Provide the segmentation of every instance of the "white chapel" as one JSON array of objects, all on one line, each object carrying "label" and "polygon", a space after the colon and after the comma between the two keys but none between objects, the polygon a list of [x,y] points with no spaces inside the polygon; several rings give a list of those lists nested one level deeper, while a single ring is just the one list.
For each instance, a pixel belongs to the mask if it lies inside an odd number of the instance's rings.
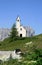
[{"label": "white chapel", "polygon": [[[30,26],[25,26],[21,25],[21,20],[19,16],[16,18],[16,28],[18,32],[18,36],[21,37],[29,37],[34,36],[35,32]],[[9,37],[9,35],[11,31],[11,29],[5,28],[0,28],[0,41],[4,40],[5,38]]]},{"label": "white chapel", "polygon": [[19,16],[16,18],[16,28],[18,32],[18,36],[21,37],[29,37],[34,36],[35,32],[34,31],[30,26],[26,26],[26,27],[21,25],[21,20]]}]

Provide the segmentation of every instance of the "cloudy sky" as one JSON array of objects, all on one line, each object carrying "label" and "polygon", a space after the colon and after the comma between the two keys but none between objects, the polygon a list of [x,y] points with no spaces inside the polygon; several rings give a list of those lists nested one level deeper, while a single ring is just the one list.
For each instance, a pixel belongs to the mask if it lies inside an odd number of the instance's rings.
[{"label": "cloudy sky", "polygon": [[0,28],[11,28],[13,24],[14,22],[15,24],[16,18],[18,15],[19,15],[21,19],[21,24],[22,22],[23,26],[30,26],[34,29],[36,34],[38,34],[42,33],[42,0],[0,0]]}]

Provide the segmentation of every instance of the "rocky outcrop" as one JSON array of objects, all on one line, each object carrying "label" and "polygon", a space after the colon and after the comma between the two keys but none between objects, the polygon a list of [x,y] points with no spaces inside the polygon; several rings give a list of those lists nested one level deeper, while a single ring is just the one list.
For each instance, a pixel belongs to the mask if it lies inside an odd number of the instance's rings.
[{"label": "rocky outcrop", "polygon": [[4,40],[5,38],[9,37],[9,36],[11,29],[5,28],[0,28],[0,41]]},{"label": "rocky outcrop", "polygon": [[22,53],[20,49],[20,51],[17,49],[13,51],[0,51],[0,61],[7,61],[11,58],[10,57],[13,59],[21,59],[22,57],[21,58],[21,53]]}]

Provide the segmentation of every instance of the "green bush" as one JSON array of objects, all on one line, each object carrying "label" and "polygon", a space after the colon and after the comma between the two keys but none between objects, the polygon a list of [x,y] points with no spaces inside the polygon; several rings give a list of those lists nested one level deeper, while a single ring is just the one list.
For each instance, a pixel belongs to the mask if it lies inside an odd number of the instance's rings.
[{"label": "green bush", "polygon": [[42,65],[42,57],[40,58],[38,58],[37,63],[37,65]]}]

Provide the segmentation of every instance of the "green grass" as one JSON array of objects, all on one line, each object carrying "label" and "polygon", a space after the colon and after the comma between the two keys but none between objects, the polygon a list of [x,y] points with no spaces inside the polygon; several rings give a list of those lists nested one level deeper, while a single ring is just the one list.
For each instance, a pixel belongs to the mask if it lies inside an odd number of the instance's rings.
[{"label": "green grass", "polygon": [[[8,38],[1,42],[0,40],[0,50],[13,50],[17,48],[20,48],[22,50],[22,52],[24,52],[25,53],[25,55],[23,55],[23,58],[21,60],[23,60],[20,62],[17,60],[16,59],[14,60],[14,59],[10,59],[9,61],[6,61],[6,62],[0,62],[0,65],[42,65],[42,34],[33,37],[28,37],[28,38],[19,38],[14,40],[14,39],[12,40],[10,38]],[[26,46],[26,43],[28,43],[32,41],[32,43]],[[37,63],[34,63],[30,61],[37,61]],[[26,47],[25,47],[26,46]]]},{"label": "green grass", "polygon": [[13,50],[17,48],[21,48],[19,49],[24,50],[26,49],[24,47],[25,43],[32,41],[35,46],[40,49],[42,49],[42,35],[38,35],[30,38],[19,38],[15,40],[11,41],[10,38],[5,39],[4,41],[0,42],[0,50]]},{"label": "green grass", "polygon": [[42,49],[42,35],[37,35],[39,36],[35,36],[30,38],[20,38],[16,40],[11,41],[10,38],[5,39],[4,41],[0,42],[0,50],[13,50],[17,48],[21,48],[19,49],[24,50],[26,49],[24,47],[25,43],[32,41],[37,48]]}]

